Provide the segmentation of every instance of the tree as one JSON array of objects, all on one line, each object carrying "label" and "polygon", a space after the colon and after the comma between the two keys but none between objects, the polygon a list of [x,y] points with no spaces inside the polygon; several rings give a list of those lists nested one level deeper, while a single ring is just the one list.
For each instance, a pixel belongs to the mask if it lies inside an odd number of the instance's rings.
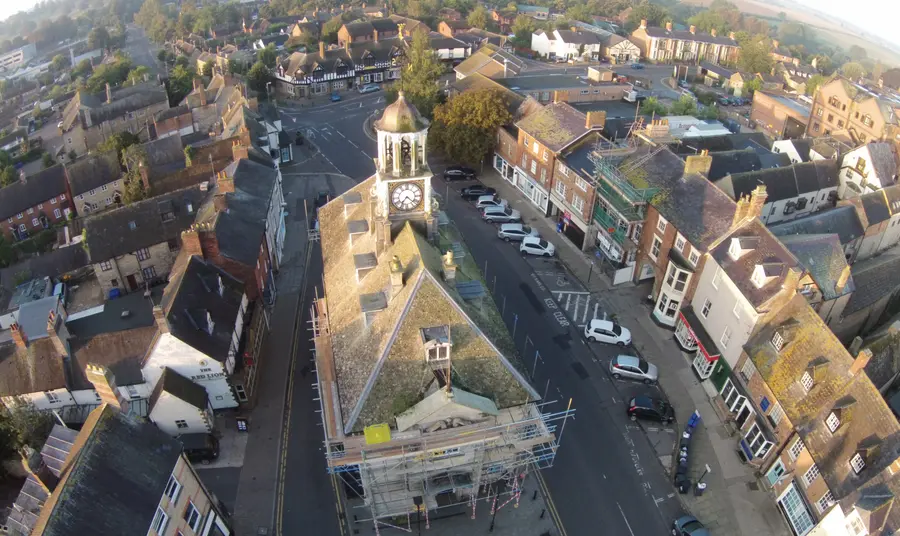
[{"label": "tree", "polygon": [[720,12],[707,10],[701,12],[694,16],[689,18],[687,22],[691,25],[695,25],[698,30],[709,33],[714,30],[723,35],[730,27]]},{"label": "tree", "polygon": [[467,21],[469,25],[476,28],[485,29],[488,23],[489,18],[486,9],[480,4],[468,14]]},{"label": "tree", "polygon": [[880,61],[876,61],[873,67],[871,75],[872,79],[877,82],[882,76],[884,69],[883,65]]},{"label": "tree", "polygon": [[61,54],[56,54],[53,58],[51,62],[50,69],[55,72],[59,72],[69,67],[71,61],[69,57]]},{"label": "tree", "polygon": [[697,109],[695,100],[690,95],[682,95],[678,100],[673,103],[669,110],[671,115],[690,115],[692,116],[697,114]]},{"label": "tree", "polygon": [[476,165],[491,151],[496,140],[497,128],[512,121],[512,116],[508,110],[509,104],[501,91],[489,89],[464,92],[456,95],[434,109],[434,121],[429,133],[429,138],[438,150],[453,161]]},{"label": "tree", "polygon": [[648,26],[660,26],[669,16],[668,11],[663,7],[657,4],[653,4],[646,0],[643,0],[641,3],[633,8],[626,21],[626,31],[630,33],[639,26],[641,20],[647,20]]},{"label": "tree", "polygon": [[843,75],[852,80],[857,80],[862,77],[866,75],[867,71],[860,63],[856,62],[847,62],[842,65],[841,69],[840,69]]},{"label": "tree", "polygon": [[444,71],[444,67],[431,47],[428,35],[424,32],[414,32],[411,44],[406,53],[401,70],[401,79],[395,83],[396,89],[404,92],[406,98],[416,106],[420,113],[427,117],[431,118],[434,108],[439,102],[442,93],[438,85],[438,80]]},{"label": "tree", "polygon": [[261,61],[257,61],[250,69],[247,75],[248,82],[251,88],[259,92],[265,92],[267,89],[267,84],[271,79],[272,74],[269,68]]},{"label": "tree", "polygon": [[168,88],[170,102],[179,103],[192,89],[195,72],[185,66],[177,65],[170,73]]},{"label": "tree", "polygon": [[649,97],[640,104],[639,112],[643,115],[649,115],[664,116],[668,114],[668,109],[664,104],[660,103],[657,97]]},{"label": "tree", "polygon": [[160,49],[158,53],[157,54],[157,59],[161,62],[169,62],[170,52],[164,49]]},{"label": "tree", "polygon": [[859,46],[854,44],[855,45],[851,45],[847,51],[847,55],[852,61],[857,62],[861,61],[867,58],[867,52],[865,48]]},{"label": "tree", "polygon": [[232,58],[228,62],[228,72],[235,74],[245,74],[246,69],[244,67],[243,63],[239,62]]},{"label": "tree", "polygon": [[770,43],[768,39],[759,35],[742,43],[738,63],[739,68],[743,71],[751,73],[770,73],[774,61],[770,55]]},{"label": "tree", "polygon": [[91,64],[90,60],[85,59],[78,63],[78,65],[73,69],[72,74],[73,78],[82,77],[91,74],[93,68]]},{"label": "tree", "polygon": [[517,46],[522,47],[530,48],[532,34],[537,28],[535,19],[526,15],[519,15],[515,18],[510,31],[515,35],[514,40]]},{"label": "tree", "polygon": [[258,52],[258,61],[263,63],[266,67],[270,69],[274,68],[277,58],[277,53],[273,44],[270,44],[263,49]]},{"label": "tree", "polygon": [[127,79],[129,83],[133,85],[139,83],[144,82],[144,77],[149,76],[150,72],[148,66],[140,65],[129,71]]},{"label": "tree", "polygon": [[817,90],[826,80],[824,76],[820,74],[815,74],[810,77],[807,81],[805,87],[805,93],[810,96],[814,96]]},{"label": "tree", "polygon": [[56,163],[53,158],[49,153],[45,152],[44,153],[42,157],[42,164],[45,169],[51,167],[56,164]]},{"label": "tree", "polygon": [[328,43],[336,42],[338,32],[345,22],[343,20],[339,15],[327,21],[322,27],[321,32],[321,40]]},{"label": "tree", "polygon": [[191,63],[189,58],[187,56],[183,55],[179,55],[175,60],[175,66],[181,66],[188,67]]},{"label": "tree", "polygon": [[201,74],[205,76],[211,77],[213,75],[215,64],[215,60],[209,60],[202,65]]},{"label": "tree", "polygon": [[41,450],[55,422],[51,413],[36,410],[32,405],[23,404],[7,410],[0,410],[0,455],[3,459],[7,459],[21,451],[23,447],[27,446],[35,450]]},{"label": "tree", "polygon": [[719,116],[719,108],[715,105],[706,106],[696,114],[696,117],[703,119],[716,120]]},{"label": "tree", "polygon": [[58,85],[54,85],[51,89],[48,95],[49,99],[56,99],[62,97],[66,93],[64,88]]},{"label": "tree", "polygon": [[88,36],[88,45],[91,49],[102,48],[104,49],[108,47],[110,39],[110,35],[106,28],[100,26],[92,29]]},{"label": "tree", "polygon": [[743,86],[743,90],[749,94],[753,93],[760,90],[762,82],[760,78],[756,77],[748,81],[744,82]]},{"label": "tree", "polygon": [[0,170],[0,184],[4,187],[14,183],[18,180],[18,173],[13,166],[6,166]]},{"label": "tree", "polygon": [[115,153],[121,157],[123,150],[133,145],[139,144],[140,142],[139,138],[135,135],[127,131],[123,131],[123,132],[112,135],[97,146],[98,151],[101,152],[115,151]]}]

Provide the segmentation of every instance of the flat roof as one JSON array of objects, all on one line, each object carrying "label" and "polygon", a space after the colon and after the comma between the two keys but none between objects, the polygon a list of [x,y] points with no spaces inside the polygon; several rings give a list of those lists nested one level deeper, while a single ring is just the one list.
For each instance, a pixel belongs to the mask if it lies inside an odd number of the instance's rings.
[{"label": "flat roof", "polygon": [[595,111],[607,111],[607,118],[618,118],[622,117],[634,119],[638,104],[620,100],[614,101],[596,101],[569,103],[576,109],[584,113]]},{"label": "flat roof", "polygon": [[541,75],[521,76],[499,79],[495,81],[514,91],[527,91],[561,89],[597,87],[607,85],[617,85],[613,83],[598,83],[587,80],[586,75],[564,74],[552,74],[548,75]]},{"label": "flat roof", "polygon": [[772,99],[779,102],[779,103],[792,109],[798,113],[809,116],[811,110],[811,106],[797,99],[794,99],[786,95],[782,95],[773,93],[763,92],[766,96]]}]

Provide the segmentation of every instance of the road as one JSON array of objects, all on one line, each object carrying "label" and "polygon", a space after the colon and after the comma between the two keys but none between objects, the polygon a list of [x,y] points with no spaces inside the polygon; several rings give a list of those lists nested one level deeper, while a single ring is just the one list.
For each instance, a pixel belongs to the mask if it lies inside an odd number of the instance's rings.
[{"label": "road", "polygon": [[[482,223],[475,209],[435,177],[435,191],[450,193],[444,207],[463,235],[477,263],[488,268],[486,277],[510,327],[529,367],[537,367],[533,383],[540,392],[548,390],[547,399],[555,401],[544,411],[562,411],[571,397],[578,412],[574,421],[568,423],[554,467],[542,473],[567,535],[593,534],[623,536],[666,534],[670,522],[680,511],[680,504],[644,432],[625,417],[624,399],[639,385],[611,380],[605,370],[609,358],[620,353],[618,348],[582,343],[577,326],[566,320],[555,303],[553,293],[537,274],[552,270],[566,272],[556,261],[523,259],[512,246],[497,241],[494,228]],[[285,129],[307,132],[331,166],[359,182],[372,174],[375,143],[363,130],[363,121],[383,107],[378,94],[348,97],[343,101],[309,109],[282,110]],[[294,434],[321,434],[315,423],[307,421]],[[304,455],[315,455],[317,437],[308,437]],[[320,466],[317,460],[294,461],[299,464]],[[310,280],[318,279],[311,273]]]},{"label": "road", "polygon": [[155,78],[157,74],[161,72],[160,66],[156,56],[160,48],[152,43],[141,28],[130,23],[127,27],[127,32],[125,50],[129,55],[135,65],[145,65],[150,69],[151,76]]}]

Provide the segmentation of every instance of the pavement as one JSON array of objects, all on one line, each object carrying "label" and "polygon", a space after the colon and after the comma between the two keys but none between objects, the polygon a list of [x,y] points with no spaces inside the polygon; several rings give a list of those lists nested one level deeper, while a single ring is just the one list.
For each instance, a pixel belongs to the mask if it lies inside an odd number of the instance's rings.
[{"label": "pavement", "polygon": [[[645,299],[650,290],[648,284],[612,288],[608,277],[592,263],[592,258],[555,231],[555,223],[544,216],[511,185],[492,169],[486,169],[480,178],[481,182],[494,188],[518,210],[522,212],[524,220],[556,245],[557,256],[563,277],[570,275],[576,280],[568,283],[570,290],[555,288],[560,309],[574,322],[584,323],[588,317],[601,316],[605,312],[616,315],[616,320],[631,330],[635,349],[643,358],[657,365],[660,377],[659,385],[676,410],[678,426],[682,427],[694,410],[699,411],[702,420],[695,432],[692,442],[690,477],[695,483],[709,465],[710,470],[702,479],[708,486],[703,496],[676,495],[685,509],[695,515],[711,529],[713,534],[730,535],[786,535],[790,532],[776,504],[761,481],[748,466],[741,463],[736,454],[737,436],[732,436],[709,400],[716,395],[708,384],[701,384],[690,367],[690,357],[682,352],[674,341],[672,331],[660,327],[650,319],[650,308]],[[644,429],[657,428],[648,432],[648,438],[656,449],[661,466],[671,472],[671,451],[665,447],[677,441],[677,435],[667,441],[665,427],[640,424]]]}]

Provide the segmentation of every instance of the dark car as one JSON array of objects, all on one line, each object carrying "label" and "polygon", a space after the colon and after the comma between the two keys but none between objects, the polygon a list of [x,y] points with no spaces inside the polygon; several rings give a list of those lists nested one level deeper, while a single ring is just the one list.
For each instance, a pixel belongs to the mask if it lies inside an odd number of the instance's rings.
[{"label": "dark car", "polygon": [[626,412],[632,421],[636,421],[637,419],[650,420],[666,423],[670,423],[674,421],[675,416],[673,407],[668,403],[660,399],[646,395],[640,395],[630,399]]},{"label": "dark car", "polygon": [[459,166],[450,166],[444,171],[443,175],[444,181],[463,180],[470,180],[476,178],[476,172],[470,168]]},{"label": "dark car", "polygon": [[640,63],[632,63],[631,66],[632,69],[641,70],[639,69],[644,69],[644,65]]},{"label": "dark car", "polygon": [[193,463],[199,463],[206,465],[218,458],[219,452],[219,442],[217,438],[211,434],[199,433],[179,435],[178,440],[182,443],[184,452],[188,459]]},{"label": "dark car", "polygon": [[330,98],[331,102],[336,102],[341,101],[341,95],[337,93],[332,93]]},{"label": "dark car", "polygon": [[717,103],[722,106],[728,106],[732,104],[732,102],[727,96],[717,97]]},{"label": "dark car", "polygon": [[704,525],[693,516],[689,515],[685,515],[675,520],[673,524],[672,531],[672,536],[710,536],[710,532],[706,529]]},{"label": "dark car", "polygon": [[468,200],[476,199],[483,195],[496,195],[496,189],[479,184],[466,187],[461,190],[461,198]]}]

